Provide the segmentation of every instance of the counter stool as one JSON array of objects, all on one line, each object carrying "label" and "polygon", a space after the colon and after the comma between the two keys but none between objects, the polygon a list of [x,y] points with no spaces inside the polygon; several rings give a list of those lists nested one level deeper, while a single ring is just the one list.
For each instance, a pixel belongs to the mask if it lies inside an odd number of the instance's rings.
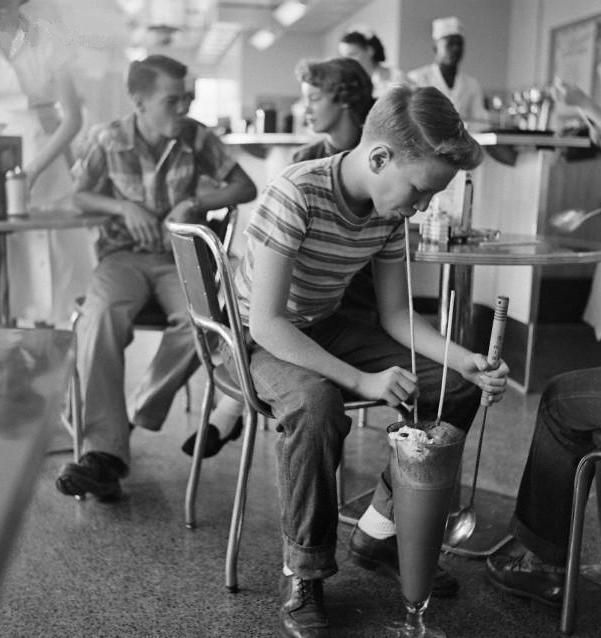
[{"label": "counter stool", "polygon": [[[578,582],[585,510],[593,477],[595,473],[597,463],[601,461],[601,448],[584,456],[580,461],[577,467],[574,482],[572,513],[571,517],[565,580],[560,623],[560,631],[565,634],[570,635],[574,632],[577,586]],[[597,490],[601,490],[601,472],[597,472],[597,479],[596,484]],[[601,507],[601,494],[597,493],[598,505]]]}]

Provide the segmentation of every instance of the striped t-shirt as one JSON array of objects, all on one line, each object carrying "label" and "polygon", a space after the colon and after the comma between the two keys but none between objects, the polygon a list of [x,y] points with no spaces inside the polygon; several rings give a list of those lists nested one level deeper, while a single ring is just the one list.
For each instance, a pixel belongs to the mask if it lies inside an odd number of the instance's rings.
[{"label": "striped t-shirt", "polygon": [[258,244],[267,246],[281,255],[295,261],[287,304],[287,318],[297,327],[304,327],[326,318],[336,310],[351,279],[372,258],[395,261],[404,259],[404,227],[402,218],[382,218],[375,211],[364,217],[358,217],[349,208],[342,195],[339,179],[340,165],[345,152],[331,157],[304,162],[290,166],[267,186],[254,210],[247,231],[246,250],[237,270],[235,278],[243,323],[248,325],[250,294],[252,288],[254,255]]}]

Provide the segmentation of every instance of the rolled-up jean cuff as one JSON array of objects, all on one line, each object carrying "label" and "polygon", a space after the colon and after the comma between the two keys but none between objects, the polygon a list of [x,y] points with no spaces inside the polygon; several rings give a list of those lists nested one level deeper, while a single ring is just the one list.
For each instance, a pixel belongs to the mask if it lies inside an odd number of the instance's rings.
[{"label": "rolled-up jean cuff", "polygon": [[377,484],[370,504],[374,509],[388,520],[393,521],[394,517],[392,494],[391,489],[386,484],[383,476],[381,476]]},{"label": "rolled-up jean cuff", "polygon": [[284,563],[297,577],[308,580],[313,579],[325,579],[335,574],[338,570],[337,564],[335,558],[335,546],[300,547],[287,537],[283,536],[284,554]]},{"label": "rolled-up jean cuff", "polygon": [[567,555],[567,548],[562,548],[542,538],[538,535],[531,531],[529,527],[522,522],[515,515],[511,518],[509,529],[513,536],[528,549],[544,562],[556,566],[564,567]]}]

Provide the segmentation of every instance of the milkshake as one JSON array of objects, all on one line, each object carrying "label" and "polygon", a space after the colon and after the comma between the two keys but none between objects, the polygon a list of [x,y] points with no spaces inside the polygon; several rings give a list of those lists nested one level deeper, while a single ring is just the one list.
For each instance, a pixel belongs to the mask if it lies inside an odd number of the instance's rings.
[{"label": "milkshake", "polygon": [[416,621],[418,625],[413,632],[401,633],[407,636],[430,636],[420,619],[429,599],[443,539],[446,522],[464,446],[465,433],[447,422],[420,422],[411,426],[401,423],[392,425],[387,428],[391,450],[390,465],[399,562],[401,588],[407,609],[416,616],[408,621]]}]

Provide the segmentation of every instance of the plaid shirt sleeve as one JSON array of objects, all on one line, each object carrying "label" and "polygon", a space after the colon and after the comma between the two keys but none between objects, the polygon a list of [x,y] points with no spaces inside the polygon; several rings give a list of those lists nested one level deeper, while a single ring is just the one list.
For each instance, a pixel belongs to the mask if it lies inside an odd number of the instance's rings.
[{"label": "plaid shirt sleeve", "polygon": [[82,158],[77,161],[73,168],[73,172],[75,192],[89,191],[94,193],[103,194],[110,194],[107,189],[108,185],[108,168],[105,151],[97,139],[90,143]]},{"label": "plaid shirt sleeve", "polygon": [[227,176],[237,163],[234,158],[230,155],[225,146],[215,134],[205,128],[199,128],[196,138],[195,151],[196,159],[200,175],[208,175],[216,180],[220,182],[225,181]]}]

